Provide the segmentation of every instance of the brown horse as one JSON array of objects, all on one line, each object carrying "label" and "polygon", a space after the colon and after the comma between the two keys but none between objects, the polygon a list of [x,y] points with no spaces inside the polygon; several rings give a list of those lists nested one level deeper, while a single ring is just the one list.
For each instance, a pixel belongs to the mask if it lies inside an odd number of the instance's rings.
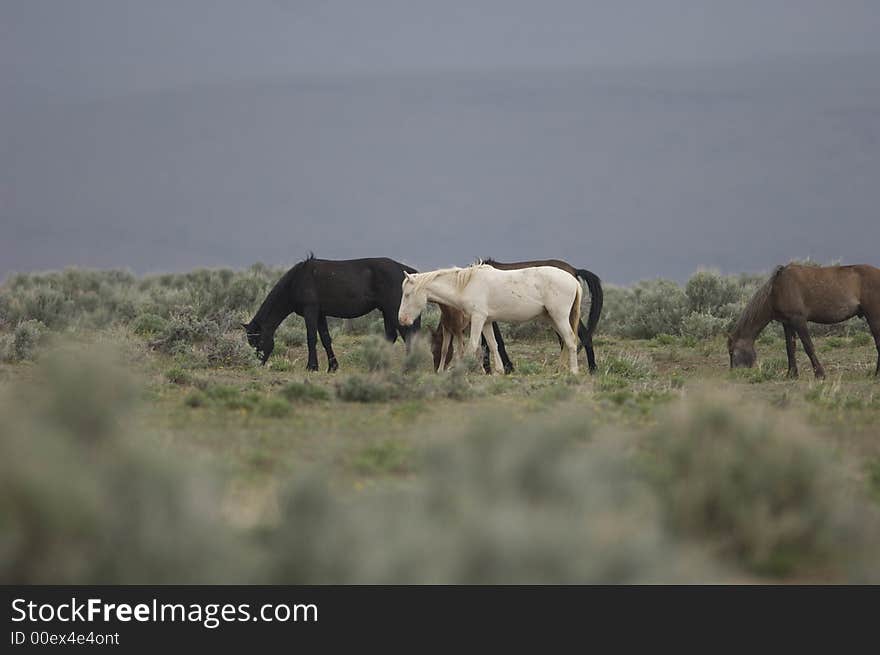
[{"label": "brown horse", "polygon": [[796,336],[800,338],[817,378],[824,378],[825,372],[817,357],[807,326],[807,321],[823,324],[835,324],[857,316],[866,319],[873,335],[878,352],[878,361],[875,375],[880,375],[880,269],[866,265],[821,267],[791,264],[777,267],[769,279],[752,297],[728,339],[728,346],[731,368],[752,367],[756,360],[754,344],[756,338],[771,320],[779,321],[783,325],[788,359],[788,375],[795,378],[798,374],[796,359]]},{"label": "brown horse", "polygon": [[[459,339],[459,348],[463,347],[462,335],[469,323],[467,315],[459,309],[438,303],[441,313],[440,321],[437,330],[429,328],[431,335],[431,346],[434,362],[434,369],[438,372],[448,367],[453,357],[453,347],[450,339],[445,338],[448,334]],[[441,370],[440,361],[444,362]]]},{"label": "brown horse", "polygon": [[[577,334],[585,350],[589,369],[591,373],[597,369],[593,345],[593,336],[600,317],[603,303],[603,291],[600,279],[593,273],[584,269],[577,269],[564,261],[556,259],[526,261],[509,263],[499,262],[490,258],[481,262],[501,270],[515,270],[543,266],[551,266],[565,271],[577,279],[583,280],[587,285],[591,299],[590,309],[586,326],[580,321],[578,325]],[[506,373],[512,372],[514,367],[508,355],[497,323],[493,323],[493,332]],[[433,337],[432,348],[436,370],[439,365],[443,340],[442,333],[444,328],[441,315],[441,324]],[[488,349],[483,338],[484,354],[483,366],[487,373],[491,371]],[[560,348],[562,342],[560,337]]]}]

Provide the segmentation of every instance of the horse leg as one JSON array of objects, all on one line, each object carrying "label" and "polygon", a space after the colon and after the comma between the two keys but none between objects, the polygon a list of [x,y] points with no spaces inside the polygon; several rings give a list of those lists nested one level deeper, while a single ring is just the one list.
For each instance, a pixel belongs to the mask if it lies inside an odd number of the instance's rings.
[{"label": "horse leg", "polygon": [[577,347],[577,341],[574,333],[568,321],[569,317],[566,311],[565,315],[557,316],[550,314],[551,319],[553,322],[557,333],[564,342],[564,348],[563,353],[567,352],[568,356],[570,372],[573,374],[578,374]]},{"label": "horse leg", "polygon": [[514,372],[514,366],[507,353],[501,333],[496,321],[492,323],[493,332],[503,364],[505,373],[508,374]]},{"label": "horse leg", "polygon": [[490,360],[490,352],[487,340],[486,340],[485,336],[481,335],[481,341],[482,363],[485,374],[491,374],[492,370]]},{"label": "horse leg", "polygon": [[480,345],[480,341],[483,327],[486,321],[486,317],[475,314],[471,316],[470,333],[470,338],[467,351],[467,356],[472,357],[476,356]]},{"label": "horse leg", "polygon": [[321,314],[318,319],[317,327],[320,338],[328,358],[328,373],[336,371],[338,368],[338,363],[332,348],[331,341],[326,316]]},{"label": "horse leg", "polygon": [[592,340],[592,336],[582,322],[579,322],[578,329],[578,338],[585,348],[588,365],[589,370],[591,374],[595,373],[597,368]]},{"label": "horse leg", "polygon": [[463,358],[466,351],[466,347],[464,333],[464,328],[457,332],[453,335],[456,341],[453,351],[453,360],[455,360]]},{"label": "horse leg", "polygon": [[866,314],[866,318],[870,329],[873,335],[875,341],[875,345],[878,352],[878,360],[875,372],[875,376],[880,376],[880,316],[870,316]]},{"label": "horse leg", "polygon": [[783,323],[788,361],[788,377],[793,378],[798,378],[798,371],[796,357],[796,333],[793,327],[787,323]]},{"label": "horse leg", "polygon": [[398,326],[396,315],[396,312],[386,309],[381,310],[383,318],[385,337],[390,343],[396,343]]},{"label": "horse leg", "polygon": [[494,374],[498,374],[505,369],[499,353],[498,347],[492,328],[489,324],[485,324],[482,331],[484,339],[485,339],[493,355],[495,367],[494,370]]},{"label": "horse leg", "polygon": [[304,310],[303,315],[306,324],[308,354],[307,371],[318,371],[318,365],[316,348],[317,340],[318,312],[317,308],[313,307],[309,307]]},{"label": "horse leg", "polygon": [[821,379],[825,377],[825,371],[818,359],[815,352],[814,346],[807,328],[806,321],[800,321],[793,324],[794,329],[797,333],[811,362],[814,372],[816,378]]},{"label": "horse leg", "polygon": [[446,362],[450,345],[452,341],[452,335],[450,331],[441,326],[441,335],[442,339],[441,344],[441,351],[440,360],[437,372],[442,373],[446,368]]}]

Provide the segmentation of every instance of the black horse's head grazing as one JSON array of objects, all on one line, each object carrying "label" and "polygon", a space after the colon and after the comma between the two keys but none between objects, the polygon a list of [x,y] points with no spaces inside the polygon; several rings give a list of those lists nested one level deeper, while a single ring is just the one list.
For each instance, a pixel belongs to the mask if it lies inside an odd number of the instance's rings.
[{"label": "black horse's head grazing", "polygon": [[266,363],[274,348],[274,334],[263,331],[260,325],[252,321],[251,323],[245,324],[241,324],[245,331],[249,345],[255,349],[262,363]]}]

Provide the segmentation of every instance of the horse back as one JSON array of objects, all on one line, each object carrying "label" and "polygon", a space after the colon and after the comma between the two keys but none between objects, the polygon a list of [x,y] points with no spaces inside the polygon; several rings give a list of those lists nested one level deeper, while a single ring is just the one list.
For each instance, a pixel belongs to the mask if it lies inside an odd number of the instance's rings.
[{"label": "horse back", "polygon": [[388,258],[364,258],[349,260],[310,260],[302,272],[300,290],[305,302],[316,302],[324,314],[346,318],[360,316],[374,309],[398,306],[402,292],[401,287],[406,269],[414,270]]},{"label": "horse back", "polygon": [[484,262],[488,265],[500,270],[516,270],[546,266],[556,268],[565,271],[571,275],[577,277],[576,269],[565,261],[556,259],[535,260],[505,263],[489,259]]},{"label": "horse back", "polygon": [[840,322],[860,313],[867,295],[880,294],[880,270],[869,266],[832,266],[826,267],[795,265],[788,265],[780,270],[773,283],[772,297],[774,312],[784,317],[802,317],[810,321],[827,324]]}]

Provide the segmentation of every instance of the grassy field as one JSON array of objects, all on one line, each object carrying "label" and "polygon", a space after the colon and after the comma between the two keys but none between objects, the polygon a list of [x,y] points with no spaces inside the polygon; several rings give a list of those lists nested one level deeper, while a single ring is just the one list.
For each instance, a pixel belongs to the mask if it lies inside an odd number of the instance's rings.
[{"label": "grassy field", "polygon": [[[801,379],[787,380],[784,344],[772,330],[758,342],[759,368],[730,372],[724,338],[664,335],[644,340],[603,335],[596,340],[597,375],[559,373],[557,341],[548,330],[521,331],[507,340],[516,373],[492,377],[465,365],[442,375],[433,374],[426,344],[416,344],[410,353],[373,335],[332,330],[340,370],[335,374],[305,372],[306,350],[297,337],[281,341],[267,367],[257,366],[233,345],[236,332],[190,348],[166,348],[159,332],[134,321],[91,329],[76,325],[34,336],[33,345],[7,331],[10,352],[32,348],[31,357],[9,357],[0,366],[0,390],[6,419],[2,432],[0,550],[4,555],[3,581],[55,582],[248,581],[293,582],[825,582],[880,581],[880,383],[872,376],[877,352],[865,332],[820,336],[816,342],[829,378],[816,382],[801,351]],[[218,341],[235,356],[211,358]]]}]

